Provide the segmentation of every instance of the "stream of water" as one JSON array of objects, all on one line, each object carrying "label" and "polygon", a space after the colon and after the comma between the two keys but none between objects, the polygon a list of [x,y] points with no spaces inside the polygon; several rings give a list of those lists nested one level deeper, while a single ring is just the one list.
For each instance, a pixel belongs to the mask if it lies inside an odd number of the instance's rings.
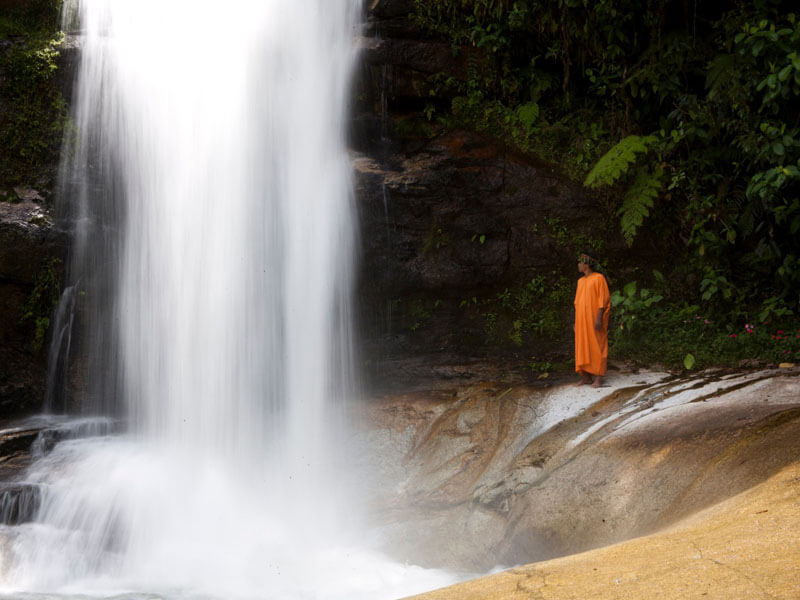
[{"label": "stream of water", "polygon": [[[362,506],[354,485],[359,476],[347,451],[343,405],[355,396],[349,298],[354,269],[355,222],[345,128],[360,0],[230,0],[224,4],[193,0],[72,0],[65,6],[66,22],[80,31],[82,54],[73,107],[74,130],[64,147],[61,218],[75,233],[68,288],[52,360],[80,355],[81,364],[52,370],[54,387],[79,378],[86,393],[80,408],[84,415],[106,415],[125,425],[96,435],[67,437],[42,454],[25,475],[25,482],[42,487],[42,504],[32,523],[3,527],[0,537],[0,592],[12,598],[393,598],[450,583],[453,575],[397,563],[383,555],[361,526]],[[51,388],[50,411],[60,413],[68,402]]]}]

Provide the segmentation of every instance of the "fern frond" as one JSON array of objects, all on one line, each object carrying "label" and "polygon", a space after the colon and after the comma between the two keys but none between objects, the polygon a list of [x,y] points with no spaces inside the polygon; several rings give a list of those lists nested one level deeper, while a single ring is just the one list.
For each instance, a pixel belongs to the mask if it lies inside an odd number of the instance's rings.
[{"label": "fern frond", "polygon": [[661,189],[661,177],[664,170],[658,166],[653,173],[644,168],[639,170],[633,182],[625,194],[622,205],[617,213],[620,218],[621,230],[628,246],[632,245],[637,230],[648,216]]},{"label": "fern frond", "polygon": [[539,117],[540,111],[538,104],[534,102],[529,102],[529,103],[519,106],[516,111],[517,116],[520,122],[523,126],[526,133],[531,134],[535,123]]},{"label": "fern frond", "polygon": [[719,54],[709,64],[706,73],[706,87],[710,97],[716,94],[719,89],[730,81],[735,74],[737,66],[737,57],[733,54]]},{"label": "fern frond", "polygon": [[656,140],[656,136],[643,136],[632,135],[622,139],[604,155],[598,161],[588,174],[584,182],[585,187],[595,188],[604,185],[611,185],[622,176],[637,159],[637,155],[645,153]]}]

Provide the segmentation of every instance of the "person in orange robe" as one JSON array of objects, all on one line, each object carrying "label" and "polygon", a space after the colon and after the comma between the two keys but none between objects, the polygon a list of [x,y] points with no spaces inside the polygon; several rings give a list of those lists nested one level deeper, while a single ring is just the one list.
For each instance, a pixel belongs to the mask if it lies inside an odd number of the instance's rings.
[{"label": "person in orange robe", "polygon": [[575,370],[582,376],[578,385],[590,384],[594,387],[600,387],[607,368],[608,346],[608,327],[610,308],[610,295],[605,277],[597,271],[597,262],[588,251],[579,256],[578,269],[583,275],[578,281],[574,303],[575,311]]}]

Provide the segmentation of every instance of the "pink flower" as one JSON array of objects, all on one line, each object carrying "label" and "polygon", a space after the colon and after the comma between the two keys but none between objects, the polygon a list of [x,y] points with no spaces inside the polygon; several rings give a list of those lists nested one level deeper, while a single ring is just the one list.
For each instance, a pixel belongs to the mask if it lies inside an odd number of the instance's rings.
[{"label": "pink flower", "polygon": [[737,334],[733,333],[735,334],[730,334],[731,339],[732,338],[736,338],[738,337]]}]

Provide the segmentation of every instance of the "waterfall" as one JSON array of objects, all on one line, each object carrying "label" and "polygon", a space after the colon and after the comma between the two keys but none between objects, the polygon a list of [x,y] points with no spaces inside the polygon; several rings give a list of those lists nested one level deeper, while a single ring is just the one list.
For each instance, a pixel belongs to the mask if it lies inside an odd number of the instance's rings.
[{"label": "waterfall", "polygon": [[352,217],[349,164],[343,151],[344,119],[353,52],[353,23],[357,3],[352,0],[290,2],[236,0],[222,9],[203,2],[80,0],[78,13],[85,40],[75,110],[77,137],[66,160],[65,187],[77,201],[71,216],[77,232],[73,270],[85,304],[91,411],[118,410],[129,416],[140,434],[230,452],[247,452],[277,434],[263,429],[267,414],[282,413],[292,435],[298,427],[315,440],[324,437],[321,400],[331,396],[331,358],[349,355],[342,319],[352,276]]},{"label": "waterfall", "polygon": [[29,593],[34,598],[130,595],[134,598],[375,598],[434,586],[398,587],[410,571],[367,549],[357,541],[359,505],[347,491],[356,475],[347,468],[341,405],[353,394],[349,314],[355,236],[349,159],[343,143],[359,0],[231,0],[224,4],[193,0],[71,0],[64,12],[81,29],[82,56],[73,109],[74,133],[63,146],[61,217],[75,232],[70,273],[69,319],[80,323],[80,335],[59,334],[56,344],[81,359],[69,368],[86,387],[81,412],[118,418],[126,424],[126,434],[62,440],[30,467],[25,483],[41,490],[41,505],[33,523],[3,528],[0,549],[0,593]]}]

